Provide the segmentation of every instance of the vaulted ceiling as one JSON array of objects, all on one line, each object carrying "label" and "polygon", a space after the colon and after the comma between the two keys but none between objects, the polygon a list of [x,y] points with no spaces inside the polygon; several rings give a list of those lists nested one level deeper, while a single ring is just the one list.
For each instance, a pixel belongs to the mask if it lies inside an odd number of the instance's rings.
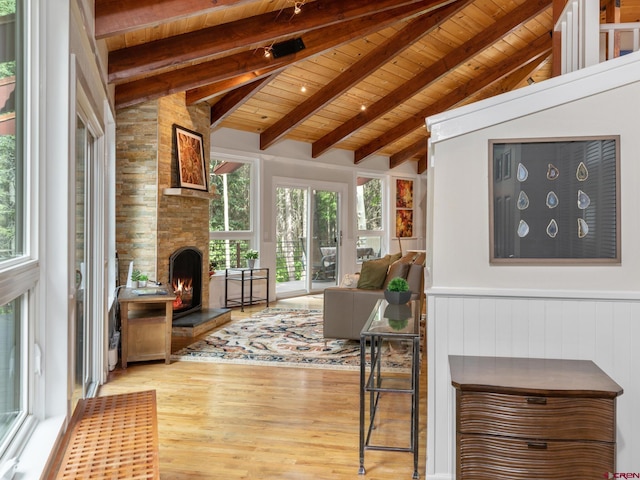
[{"label": "vaulted ceiling", "polygon": [[[548,79],[551,75],[552,25],[552,0],[237,0],[95,0],[95,37],[104,40],[109,52],[108,79],[115,87],[116,108],[125,108],[177,92],[184,92],[187,105],[203,103],[211,107],[211,128],[227,127],[259,133],[262,150],[285,138],[311,143],[314,158],[334,148],[353,150],[353,162],[359,163],[374,153],[390,157],[390,169],[406,161],[416,161],[418,173],[426,169],[427,132],[424,126],[425,117],[471,102]],[[637,8],[622,21],[636,21]]]}]

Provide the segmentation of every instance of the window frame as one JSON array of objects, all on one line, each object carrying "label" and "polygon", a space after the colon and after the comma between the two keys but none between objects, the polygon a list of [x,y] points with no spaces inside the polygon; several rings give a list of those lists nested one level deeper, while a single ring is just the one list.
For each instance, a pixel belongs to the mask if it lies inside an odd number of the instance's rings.
[{"label": "window frame", "polygon": [[[236,240],[248,242],[249,248],[260,250],[259,245],[259,239],[257,233],[259,230],[259,213],[260,209],[256,204],[255,199],[260,197],[259,178],[260,180],[260,164],[259,159],[252,157],[246,157],[233,155],[212,151],[210,155],[210,169],[214,159],[227,161],[236,163],[251,164],[250,183],[249,191],[250,195],[249,201],[250,209],[249,220],[250,226],[249,230],[217,231],[209,230],[209,240],[210,244],[214,240]],[[218,266],[219,270],[223,270],[227,267]],[[212,172],[210,175],[210,185],[214,185],[211,181]]]},{"label": "window frame", "polygon": [[38,99],[37,60],[32,54],[35,45],[39,36],[38,29],[34,27],[35,12],[31,2],[16,0],[16,32],[20,33],[16,41],[16,156],[20,156],[22,163],[20,196],[22,203],[17,209],[16,215],[22,214],[22,255],[0,262],[0,304],[3,305],[15,299],[20,299],[21,356],[21,412],[10,429],[9,433],[0,446],[0,464],[20,452],[28,440],[37,421],[35,399],[35,372],[43,367],[37,363],[39,356],[39,348],[35,342],[34,331],[36,327],[37,303],[41,273],[38,251],[39,219],[38,173],[37,162],[37,134],[38,102],[33,102],[34,94]]},{"label": "window frame", "polygon": [[[365,178],[376,179],[380,181],[381,209],[381,228],[377,230],[358,229],[356,221],[356,248],[361,237],[378,237],[380,240],[380,254],[387,249],[388,227],[389,224],[387,210],[385,206],[387,205],[387,191],[388,179],[386,175],[367,172],[356,172],[354,183],[355,187],[354,196],[354,217],[357,218],[358,212],[358,178]],[[359,259],[356,253],[357,263],[359,264],[363,263],[364,259]]]}]

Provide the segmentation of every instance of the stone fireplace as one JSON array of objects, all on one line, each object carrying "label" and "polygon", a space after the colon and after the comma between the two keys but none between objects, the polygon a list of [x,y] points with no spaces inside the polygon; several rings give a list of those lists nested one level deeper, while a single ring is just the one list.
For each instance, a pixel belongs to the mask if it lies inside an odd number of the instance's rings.
[{"label": "stone fireplace", "polygon": [[200,254],[189,261],[200,263],[193,287],[198,306],[208,308],[209,298],[208,253],[209,249],[209,200],[213,193],[178,188],[178,175],[173,143],[173,125],[176,124],[203,134],[205,160],[209,159],[209,108],[202,105],[186,106],[184,92],[116,111],[116,247],[120,261],[119,281],[122,285],[126,280],[127,270],[130,261],[134,261],[135,268],[148,275],[151,279],[169,287],[176,272],[170,271],[170,259],[173,254],[187,247],[195,249]]}]

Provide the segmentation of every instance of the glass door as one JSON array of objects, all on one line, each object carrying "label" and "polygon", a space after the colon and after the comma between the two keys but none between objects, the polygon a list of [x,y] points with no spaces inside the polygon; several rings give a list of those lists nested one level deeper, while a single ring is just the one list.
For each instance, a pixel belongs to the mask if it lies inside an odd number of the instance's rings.
[{"label": "glass door", "polygon": [[92,257],[90,219],[91,205],[89,201],[91,188],[90,180],[91,166],[95,144],[95,138],[91,133],[82,118],[77,117],[76,124],[75,147],[75,197],[74,205],[75,209],[74,268],[75,293],[74,338],[74,386],[72,400],[74,406],[78,400],[87,396],[95,383],[95,350],[94,346],[96,334],[94,324],[91,320],[92,292]]},{"label": "glass door", "polygon": [[339,197],[337,192],[328,190],[312,190],[311,220],[310,224],[312,228],[310,234],[311,242],[308,257],[313,259],[313,267],[310,275],[311,285],[310,291],[316,291],[336,284],[338,276],[339,247],[338,204]]},{"label": "glass door", "polygon": [[313,188],[307,184],[306,186],[280,186],[276,188],[276,227],[277,249],[276,294],[279,298],[320,291],[328,286],[336,285],[339,271],[339,253],[340,241],[339,212],[340,195],[339,190]]}]

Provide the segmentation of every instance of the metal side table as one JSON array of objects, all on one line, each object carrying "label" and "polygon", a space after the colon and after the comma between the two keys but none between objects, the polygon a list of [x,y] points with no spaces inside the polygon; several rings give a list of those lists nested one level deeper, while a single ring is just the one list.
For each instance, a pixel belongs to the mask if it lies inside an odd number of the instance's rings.
[{"label": "metal side table", "polygon": [[[416,300],[404,305],[391,305],[382,298],[376,304],[369,318],[361,331],[360,344],[361,367],[360,382],[360,436],[359,453],[360,465],[358,473],[362,475],[366,473],[364,465],[364,455],[366,450],[377,450],[413,453],[414,468],[413,479],[419,479],[418,466],[419,403],[420,345],[420,301]],[[372,439],[372,432],[383,425],[376,425],[376,414],[383,394],[403,394],[411,396],[410,428],[410,443],[408,447],[373,444]],[[385,371],[383,364],[384,348],[389,342],[403,341],[410,344],[411,370],[409,374],[401,375]],[[367,421],[366,408],[368,402],[368,427],[365,428]],[[367,362],[367,350],[371,358]]]}]

